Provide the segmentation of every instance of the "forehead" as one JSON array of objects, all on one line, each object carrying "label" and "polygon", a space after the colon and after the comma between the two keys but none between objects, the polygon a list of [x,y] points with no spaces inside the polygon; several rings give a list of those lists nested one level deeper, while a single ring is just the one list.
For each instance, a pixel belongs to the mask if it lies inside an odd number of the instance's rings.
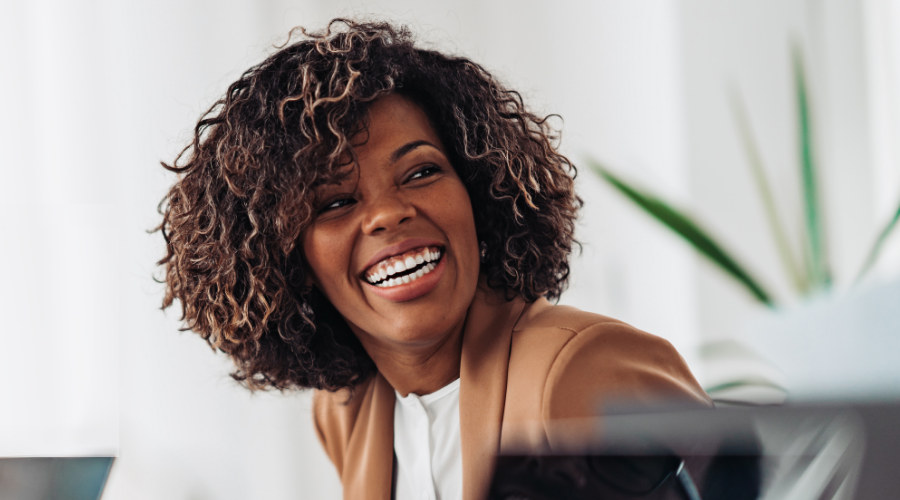
[{"label": "forehead", "polygon": [[405,97],[395,94],[391,94],[375,101],[369,108],[366,129],[351,140],[355,152],[360,163],[369,160],[381,161],[388,160],[395,151],[412,142],[424,140],[436,146],[441,152],[445,152],[438,135],[426,114],[417,104]]},{"label": "forehead", "polygon": [[[356,182],[359,169],[367,170],[372,167],[381,168],[391,168],[396,164],[398,157],[409,151],[411,145],[419,145],[424,142],[435,146],[441,154],[447,155],[443,145],[429,118],[422,108],[410,99],[396,94],[390,94],[373,102],[368,109],[364,124],[360,131],[349,139],[352,154],[346,151],[338,169],[330,176],[315,183],[315,192],[320,196],[349,182]],[[435,151],[431,148],[421,148],[427,150]]]}]

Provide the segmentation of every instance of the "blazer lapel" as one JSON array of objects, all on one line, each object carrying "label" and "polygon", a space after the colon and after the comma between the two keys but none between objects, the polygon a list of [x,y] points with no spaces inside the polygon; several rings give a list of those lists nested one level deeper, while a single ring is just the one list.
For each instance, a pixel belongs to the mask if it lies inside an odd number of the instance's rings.
[{"label": "blazer lapel", "polygon": [[391,490],[393,474],[393,416],[395,400],[394,390],[381,374],[377,373],[374,380],[367,389],[360,407],[359,414],[348,444],[342,480],[345,499],[356,499],[391,500]]},{"label": "blazer lapel", "polygon": [[501,427],[506,394],[510,347],[512,331],[526,304],[520,297],[510,302],[481,282],[468,312],[464,330],[460,374],[460,397],[459,410],[463,475],[462,483],[463,500],[479,500],[486,494],[493,469],[493,461],[499,449]]}]

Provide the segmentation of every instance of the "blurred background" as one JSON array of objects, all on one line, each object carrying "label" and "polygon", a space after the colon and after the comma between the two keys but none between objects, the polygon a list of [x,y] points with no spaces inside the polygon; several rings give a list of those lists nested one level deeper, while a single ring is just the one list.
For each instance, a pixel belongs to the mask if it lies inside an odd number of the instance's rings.
[{"label": "blurred background", "polygon": [[[893,399],[900,390],[900,342],[900,236],[888,233],[868,274],[857,277],[900,202],[900,2],[888,0],[603,0],[418,2],[171,0],[148,2],[17,0],[0,2],[0,259],[6,267],[0,298],[0,456],[118,455],[104,500],[340,498],[339,480],[312,432],[309,393],[249,394],[229,378],[230,363],[191,332],[180,332],[178,307],[160,312],[162,292],[155,263],[163,254],[162,236],[146,232],[160,221],[155,208],[174,179],[158,163],[172,160],[189,139],[192,125],[241,72],[273,52],[293,26],[320,28],[335,16],[372,16],[410,25],[423,46],[470,57],[523,95],[533,110],[561,115],[562,149],[579,167],[578,184],[585,206],[577,233],[584,250],[573,259],[571,286],[560,302],[625,320],[674,343],[704,386],[726,403],[766,404],[790,400]],[[588,158],[682,211],[704,228],[773,298],[769,306],[587,167]],[[798,59],[805,70],[821,238],[831,280],[814,283],[815,270],[803,269],[799,287],[784,264],[765,209],[774,206],[795,261],[809,254],[808,213],[801,166],[804,138],[799,125]],[[770,183],[771,203],[757,189],[760,170]]]}]

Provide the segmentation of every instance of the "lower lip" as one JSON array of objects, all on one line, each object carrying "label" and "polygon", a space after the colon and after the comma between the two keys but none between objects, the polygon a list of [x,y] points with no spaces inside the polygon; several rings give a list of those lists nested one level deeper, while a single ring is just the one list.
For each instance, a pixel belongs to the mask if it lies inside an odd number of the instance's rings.
[{"label": "lower lip", "polygon": [[409,301],[421,297],[430,292],[437,286],[441,278],[445,268],[445,256],[440,259],[436,267],[430,272],[413,281],[392,287],[378,287],[369,283],[365,283],[371,292],[382,298],[395,302],[400,302]]}]

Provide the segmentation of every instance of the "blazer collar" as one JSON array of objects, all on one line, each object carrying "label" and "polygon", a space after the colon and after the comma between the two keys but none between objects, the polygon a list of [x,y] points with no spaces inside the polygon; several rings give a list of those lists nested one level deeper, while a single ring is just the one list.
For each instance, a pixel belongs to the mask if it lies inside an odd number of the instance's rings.
[{"label": "blazer collar", "polygon": [[476,500],[482,498],[487,491],[493,468],[493,460],[500,447],[501,427],[505,402],[512,331],[526,304],[519,296],[512,301],[506,301],[501,294],[488,288],[482,279],[468,312],[464,329],[460,375],[460,406],[459,410],[463,475],[462,484],[464,500]]},{"label": "blazer collar", "polygon": [[342,473],[343,495],[344,499],[354,499],[363,498],[377,500],[391,500],[393,473],[393,421],[395,398],[395,391],[380,373],[376,373],[373,379],[366,387],[349,440]]},{"label": "blazer collar", "polygon": [[[493,468],[493,460],[500,447],[501,427],[505,402],[512,331],[526,305],[523,299],[505,300],[502,293],[489,289],[482,278],[467,314],[464,330],[460,372],[460,386],[459,409],[462,463],[463,500],[480,500],[487,491]],[[381,500],[390,500],[393,475],[393,421],[395,391],[379,372],[366,388],[348,445],[342,480],[344,488],[344,498],[369,498]]]}]

